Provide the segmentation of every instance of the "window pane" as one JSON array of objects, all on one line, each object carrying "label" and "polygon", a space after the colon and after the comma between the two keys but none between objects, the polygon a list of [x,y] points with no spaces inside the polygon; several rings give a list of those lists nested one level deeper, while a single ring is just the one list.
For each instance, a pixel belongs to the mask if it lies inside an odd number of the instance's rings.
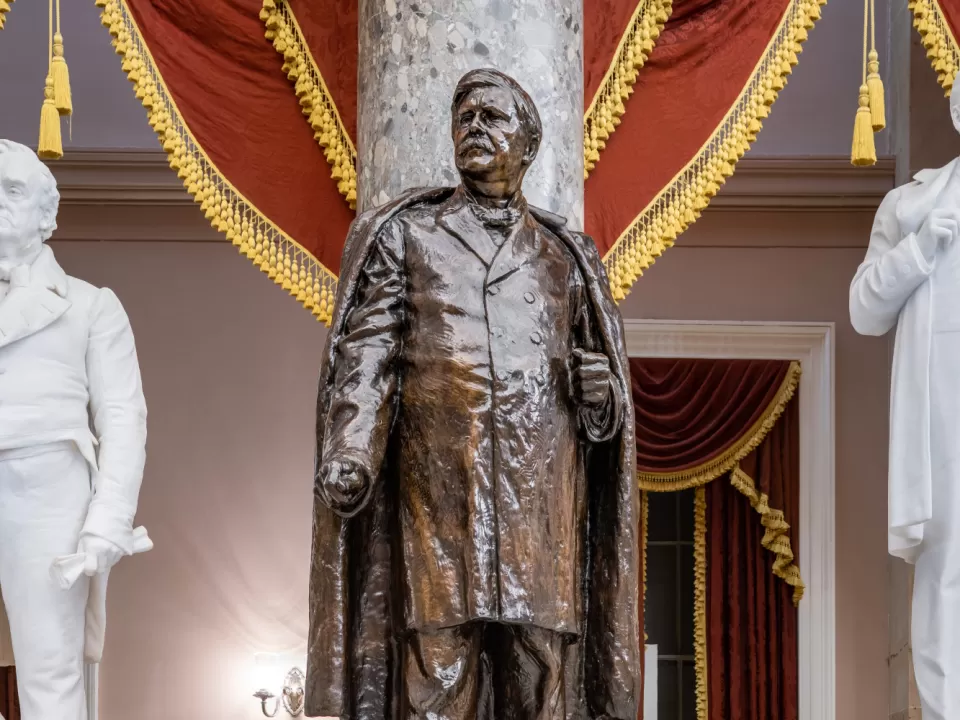
[{"label": "window pane", "polygon": [[666,493],[648,492],[648,541],[670,541],[677,540],[677,525],[676,520],[677,504],[677,493]]},{"label": "window pane", "polygon": [[694,541],[694,507],[695,489],[691,489],[676,494],[679,507],[679,535],[678,539],[690,542]]},{"label": "window pane", "polygon": [[680,674],[677,661],[660,660],[658,664],[658,716],[655,720],[681,720],[679,713]]},{"label": "window pane", "polygon": [[649,638],[647,643],[658,645],[660,655],[675,655],[679,652],[678,631],[677,564],[677,546],[649,546],[647,556],[647,589],[645,609],[645,625]]},{"label": "window pane", "polygon": [[694,649],[694,549],[691,545],[677,547],[680,554],[681,567],[679,579],[680,583],[680,595],[677,599],[680,627],[680,638],[678,639],[680,650],[679,654],[686,655],[694,655]]},{"label": "window pane", "polygon": [[[678,720],[697,720],[696,705],[696,681],[695,664],[689,660],[682,663],[681,677],[682,709],[682,715],[678,716]],[[658,720],[665,720],[665,718],[658,718]]]}]

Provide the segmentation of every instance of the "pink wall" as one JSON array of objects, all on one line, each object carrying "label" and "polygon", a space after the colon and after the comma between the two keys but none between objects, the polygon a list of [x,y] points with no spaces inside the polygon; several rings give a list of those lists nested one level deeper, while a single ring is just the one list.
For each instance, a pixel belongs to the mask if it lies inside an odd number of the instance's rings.
[{"label": "pink wall", "polygon": [[[108,641],[102,672],[101,720],[192,718],[223,720],[257,716],[250,673],[253,652],[292,649],[304,634],[314,393],[323,331],[301,308],[223,243],[98,243],[66,242],[54,246],[67,271],[114,288],[127,308],[137,336],[150,414],[147,473],[139,517],[157,542],[155,551],[122,564],[112,581]],[[888,360],[886,341],[858,337],[847,324],[846,289],[865,248],[871,213],[741,213],[718,211],[709,213],[642,278],[622,309],[631,318],[716,320],[829,321],[837,322],[837,617],[838,719],[867,720],[886,717],[887,655],[885,463]]]},{"label": "pink wall", "polygon": [[128,311],[135,332],[148,405],[148,459],[138,521],[147,527],[157,547],[150,553],[122,562],[112,577],[108,603],[108,639],[101,672],[101,720],[238,719],[257,716],[252,669],[253,652],[296,649],[306,636],[307,569],[309,560],[315,390],[324,333],[322,327],[225,244],[93,243],[70,242],[53,245],[66,271],[115,290]]}]

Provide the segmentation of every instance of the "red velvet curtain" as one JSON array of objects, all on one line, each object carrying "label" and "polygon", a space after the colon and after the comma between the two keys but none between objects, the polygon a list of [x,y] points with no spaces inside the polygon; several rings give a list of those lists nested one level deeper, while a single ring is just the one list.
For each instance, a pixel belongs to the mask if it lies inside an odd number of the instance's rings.
[{"label": "red velvet curtain", "polygon": [[641,490],[672,491],[697,487],[705,494],[706,512],[704,600],[694,611],[704,613],[695,643],[706,651],[706,668],[698,676],[698,694],[708,710],[698,720],[796,720],[798,708],[797,615],[794,603],[803,592],[794,556],[797,539],[799,471],[798,403],[792,400],[799,380],[799,366],[791,362],[758,360],[638,359],[630,360],[635,407],[638,467]]},{"label": "red velvet curtain", "polygon": [[[760,544],[765,532],[748,500],[727,481],[718,481],[707,485],[707,640],[709,720],[796,720],[798,716],[798,620],[791,587],[770,572],[775,557]],[[798,457],[797,402],[791,402],[762,445],[740,465],[759,487],[787,489],[779,501],[796,542],[799,461]],[[769,497],[773,508],[775,494]]]},{"label": "red velvet curtain", "polygon": [[20,709],[17,690],[15,669],[11,667],[0,668],[0,714],[7,720],[20,720]]},{"label": "red velvet curtain", "polygon": [[790,362],[761,360],[635,359],[631,361],[632,389],[636,415],[637,467],[640,473],[674,474],[700,466],[720,456],[748,432],[774,400],[790,370]]}]

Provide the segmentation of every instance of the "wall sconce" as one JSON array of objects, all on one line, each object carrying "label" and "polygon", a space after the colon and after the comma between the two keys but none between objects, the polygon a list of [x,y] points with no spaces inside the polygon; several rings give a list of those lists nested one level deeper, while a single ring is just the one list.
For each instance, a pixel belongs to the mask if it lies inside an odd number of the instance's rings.
[{"label": "wall sconce", "polygon": [[[275,717],[281,705],[291,717],[297,717],[302,715],[304,707],[304,673],[298,668],[293,668],[286,675],[279,699],[267,689],[262,689],[254,693],[254,697],[260,699],[263,714],[267,717]],[[268,711],[268,704],[271,698],[274,702],[272,712]]]},{"label": "wall sconce", "polygon": [[266,653],[258,653],[255,657],[255,662],[260,672],[259,684],[263,686],[252,695],[260,700],[262,713],[267,717],[275,717],[282,707],[289,716],[298,717],[303,714],[305,698],[305,675],[298,667],[294,667],[287,672],[282,681],[279,697],[268,688],[275,687],[279,677],[279,656]]}]

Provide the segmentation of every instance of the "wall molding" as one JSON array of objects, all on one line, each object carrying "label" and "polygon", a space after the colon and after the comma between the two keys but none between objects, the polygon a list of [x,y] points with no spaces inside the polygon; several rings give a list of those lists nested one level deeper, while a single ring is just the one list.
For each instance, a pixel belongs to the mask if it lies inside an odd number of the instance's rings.
[{"label": "wall molding", "polygon": [[[68,150],[63,159],[49,164],[57,177],[62,199],[61,230],[55,238],[61,240],[224,241],[209,225],[168,166],[163,152],[143,150],[118,151]],[[854,168],[845,157],[748,157],[738,164],[737,170],[710,205],[709,213],[733,211],[873,212],[894,184],[895,162],[885,158],[870,168]]]},{"label": "wall molding", "polygon": [[803,373],[799,388],[800,416],[800,515],[799,549],[800,569],[806,584],[806,593],[799,607],[798,653],[799,657],[799,720],[836,720],[835,509],[835,327],[832,323],[721,323],[638,321],[624,322],[628,354],[632,357],[668,357],[795,360],[800,362]]}]

